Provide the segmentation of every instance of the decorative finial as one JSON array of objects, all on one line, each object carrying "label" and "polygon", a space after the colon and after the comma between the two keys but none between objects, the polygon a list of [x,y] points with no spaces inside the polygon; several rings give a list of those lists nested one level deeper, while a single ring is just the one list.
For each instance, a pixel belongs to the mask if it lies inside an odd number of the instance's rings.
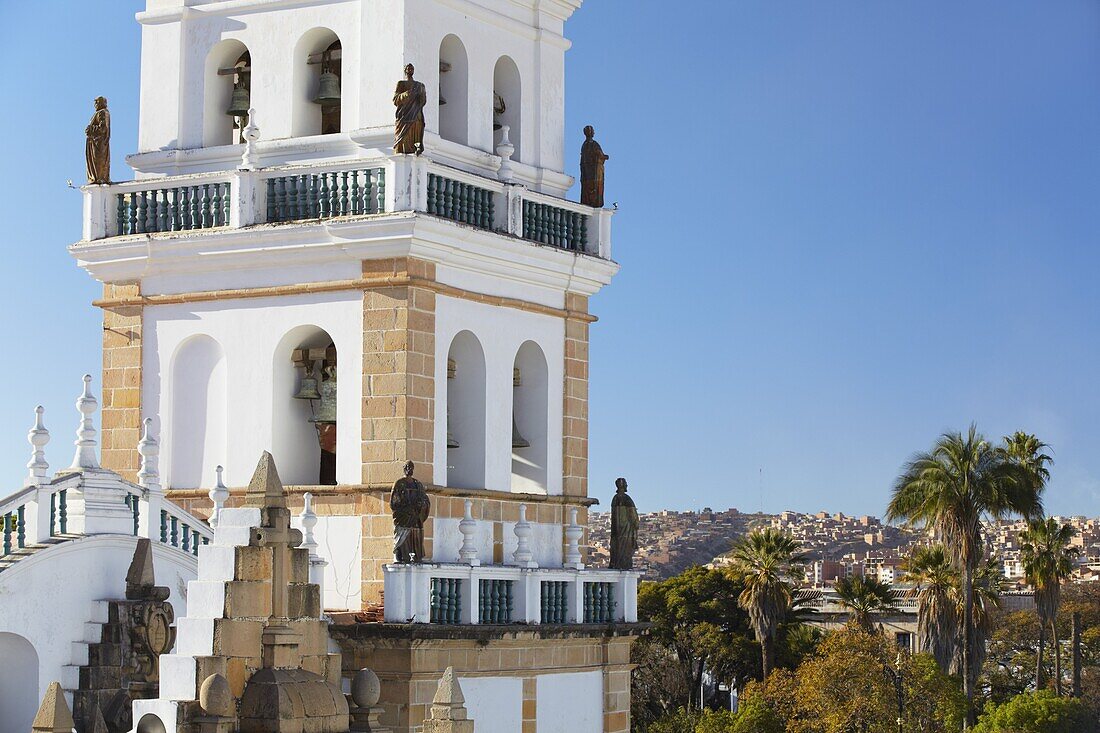
[{"label": "decorative finial", "polygon": [[313,495],[307,491],[303,496],[304,505],[301,517],[304,538],[301,547],[308,549],[311,557],[316,555],[317,544],[314,538],[314,528],[318,521],[317,514],[313,511],[312,505]]},{"label": "decorative finial", "polygon": [[33,447],[31,461],[27,464],[28,474],[24,482],[24,486],[40,486],[48,481],[48,464],[45,458],[45,453],[44,449],[51,438],[43,423],[44,408],[40,405],[35,408],[36,415],[34,427],[28,433],[28,441]]},{"label": "decorative finial", "polygon": [[526,568],[534,568],[539,567],[534,560],[529,541],[533,529],[526,516],[527,507],[524,503],[519,505],[519,519],[515,525],[514,532],[517,538],[517,545],[513,555],[514,564]]},{"label": "decorative finial", "polygon": [[253,171],[259,168],[258,161],[255,149],[255,144],[260,138],[260,129],[255,123],[255,109],[250,107],[248,110],[248,122],[241,132],[242,139],[246,142],[242,158],[242,163],[239,170],[246,171]]},{"label": "decorative finial", "polygon": [[471,566],[476,566],[480,565],[478,549],[474,541],[474,535],[476,531],[477,522],[472,516],[472,500],[466,499],[464,505],[464,517],[459,523],[459,530],[463,538],[459,553],[460,561]]},{"label": "decorative finial", "polygon": [[214,487],[209,491],[208,495],[211,500],[213,505],[208,523],[212,529],[217,527],[219,514],[231,494],[224,483],[224,467],[219,464],[216,468],[216,482]]},{"label": "decorative finial", "polygon": [[510,129],[508,125],[502,125],[500,129],[501,137],[499,144],[496,147],[496,153],[501,159],[501,163],[497,173],[499,180],[505,183],[511,183],[514,178],[514,170],[511,165],[511,157],[515,151],[515,146],[509,141],[509,131]]},{"label": "decorative finial", "polygon": [[92,416],[98,410],[98,402],[90,392],[91,375],[86,374],[83,378],[84,385],[82,394],[75,404],[81,416],[80,426],[77,431],[76,450],[71,470],[92,469],[100,468],[96,453],[96,431],[93,425]]},{"label": "decorative finial", "polygon": [[566,568],[583,569],[582,555],[580,551],[579,542],[583,534],[583,528],[577,523],[578,513],[578,507],[570,507],[569,512],[569,522],[565,528],[564,533],[566,540],[566,546],[564,558],[564,564]]},{"label": "decorative finial", "polygon": [[137,447],[140,458],[140,466],[137,475],[138,483],[148,491],[153,492],[161,492],[161,486],[159,480],[159,445],[152,433],[152,418],[146,418],[143,423],[143,433]]}]

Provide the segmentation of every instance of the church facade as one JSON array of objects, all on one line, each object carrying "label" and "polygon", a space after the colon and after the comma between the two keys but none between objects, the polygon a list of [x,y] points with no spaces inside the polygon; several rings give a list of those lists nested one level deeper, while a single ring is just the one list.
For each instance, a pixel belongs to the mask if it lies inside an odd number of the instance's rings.
[{"label": "church facade", "polygon": [[[587,568],[584,536],[588,507],[588,386],[589,302],[619,271],[611,253],[611,211],[602,206],[602,152],[597,206],[569,201],[565,160],[582,142],[564,131],[565,25],[581,0],[150,0],[137,17],[142,36],[139,149],[127,158],[136,180],[85,187],[83,237],[69,249],[79,265],[103,284],[102,467],[142,486],[138,445],[146,419],[160,437],[158,481],[167,503],[215,525],[219,511],[241,506],[257,455],[271,451],[294,515],[308,515],[319,561],[312,570],[342,658],[345,683],[366,666],[379,675],[381,723],[392,731],[420,731],[443,673],[453,668],[479,732],[629,731],[630,646],[637,633],[636,572]],[[396,563],[391,490],[409,461],[431,504],[417,536],[423,556]],[[195,675],[202,663],[175,660],[172,675]],[[227,681],[241,687],[254,669]]]}]

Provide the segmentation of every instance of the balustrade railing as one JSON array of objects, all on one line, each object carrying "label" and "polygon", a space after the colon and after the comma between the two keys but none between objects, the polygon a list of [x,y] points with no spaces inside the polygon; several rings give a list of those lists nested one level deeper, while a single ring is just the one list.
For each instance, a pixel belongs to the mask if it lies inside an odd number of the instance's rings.
[{"label": "balustrade railing", "polygon": [[615,603],[613,595],[613,584],[605,582],[585,582],[584,587],[584,623],[609,623],[613,621],[615,616]]},{"label": "balustrade railing", "polygon": [[453,578],[431,578],[430,623],[455,624],[460,623],[462,596],[462,580]]},{"label": "balustrade railing", "polygon": [[529,200],[523,200],[523,238],[563,249],[580,252],[586,251],[588,236],[588,216],[581,213],[556,206]]},{"label": "balustrade railing", "polygon": [[569,584],[565,581],[541,581],[540,612],[541,622],[545,624],[562,624],[566,622],[568,610],[568,588]]},{"label": "balustrade railing", "polygon": [[494,192],[488,189],[433,173],[429,173],[427,183],[427,213],[461,223],[488,230],[493,228],[495,207]]},{"label": "balustrade railing", "polygon": [[20,505],[13,511],[3,515],[1,519],[3,526],[3,555],[9,555],[14,549],[23,549],[26,545],[26,530],[25,505]]},{"label": "balustrade railing", "polygon": [[266,222],[274,223],[379,213],[385,210],[385,171],[381,167],[316,173],[291,174],[266,178]]},{"label": "balustrade railing", "polygon": [[197,556],[199,546],[208,544],[213,538],[213,532],[205,522],[184,512],[174,505],[171,509],[165,508],[160,509],[159,516],[159,540],[163,543],[191,554]]},{"label": "balustrade railing", "polygon": [[116,231],[118,235],[187,231],[227,226],[230,221],[232,188],[228,181],[170,187],[130,191],[116,194]]},{"label": "balustrade railing", "polygon": [[512,622],[514,606],[514,599],[513,590],[515,581],[495,579],[480,579],[479,584],[479,623],[486,624],[507,624]]}]

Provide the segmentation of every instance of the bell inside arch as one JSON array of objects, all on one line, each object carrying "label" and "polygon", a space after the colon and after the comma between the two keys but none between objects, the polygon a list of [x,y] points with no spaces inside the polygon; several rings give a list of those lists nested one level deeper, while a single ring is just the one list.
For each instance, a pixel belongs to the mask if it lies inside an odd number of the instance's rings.
[{"label": "bell inside arch", "polygon": [[341,102],[341,90],[340,79],[338,75],[330,70],[327,70],[321,73],[318,95],[313,99],[313,103],[323,106],[338,106]]},{"label": "bell inside arch", "polygon": [[[512,444],[513,449],[531,448],[531,443],[523,437],[519,431],[515,418],[515,408],[513,407]],[[513,370],[513,387],[517,388],[522,386],[522,379],[520,369],[516,366]]]},{"label": "bell inside arch", "polygon": [[226,112],[227,115],[234,117],[243,117],[247,116],[250,105],[250,92],[248,87],[242,83],[238,83],[234,85],[230,105]]},{"label": "bell inside arch", "polygon": [[318,381],[314,375],[314,371],[311,364],[306,366],[306,371],[300,382],[299,391],[294,395],[294,399],[313,400],[321,399],[321,395],[318,389]]},{"label": "bell inside arch", "polygon": [[325,372],[325,377],[319,386],[320,404],[316,414],[309,421],[319,424],[335,424],[337,413],[337,390],[336,371],[335,367],[326,367]]}]

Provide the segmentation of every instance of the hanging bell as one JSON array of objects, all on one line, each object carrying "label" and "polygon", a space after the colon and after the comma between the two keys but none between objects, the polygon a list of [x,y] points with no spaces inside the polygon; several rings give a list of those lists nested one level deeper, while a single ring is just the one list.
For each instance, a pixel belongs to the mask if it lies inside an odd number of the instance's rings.
[{"label": "hanging bell", "polygon": [[448,425],[447,436],[447,449],[459,448],[460,446],[457,440],[453,435],[450,430]]},{"label": "hanging bell", "polygon": [[514,449],[529,448],[531,445],[520,433],[513,414],[512,441],[512,446]]},{"label": "hanging bell", "polygon": [[313,103],[324,106],[338,106],[341,102],[341,89],[339,76],[335,73],[331,71],[325,71],[321,73],[318,95],[313,99]]},{"label": "hanging bell", "polygon": [[233,88],[231,102],[226,114],[233,117],[247,117],[250,106],[250,92],[247,86],[242,83],[236,83]]},{"label": "hanging bell", "polygon": [[308,400],[314,400],[321,399],[321,395],[318,390],[318,383],[316,378],[312,374],[308,374],[300,380],[300,387],[298,391],[294,396],[295,399]]},{"label": "hanging bell", "polygon": [[337,385],[335,367],[329,367],[326,371],[326,377],[319,386],[320,400],[320,405],[315,415],[309,421],[319,424],[335,424],[337,412]]}]

